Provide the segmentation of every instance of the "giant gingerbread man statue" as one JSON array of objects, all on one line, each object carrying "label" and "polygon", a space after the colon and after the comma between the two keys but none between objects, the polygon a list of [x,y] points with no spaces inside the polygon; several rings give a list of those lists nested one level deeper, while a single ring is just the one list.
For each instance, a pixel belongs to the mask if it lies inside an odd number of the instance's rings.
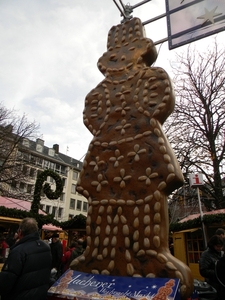
[{"label": "giant gingerbread man statue", "polygon": [[183,177],[178,163],[174,154],[162,129],[162,124],[173,110],[175,100],[170,80],[167,74],[163,69],[156,67],[151,67],[157,56],[156,49],[151,40],[144,37],[142,23],[138,18],[134,18],[124,23],[111,28],[108,35],[107,52],[98,60],[98,68],[105,75],[105,79],[86,96],[84,114],[84,123],[93,135],[83,166],[78,184],[77,190],[87,198],[89,205],[86,228],[87,236],[87,247],[83,255],[71,262],[71,268],[79,271],[96,274],[124,276],[179,278],[181,283],[181,290],[182,299],[186,299],[191,293],[193,288],[193,279],[189,268],[183,263],[170,254],[168,247],[169,231],[167,197],[170,193],[183,184]]}]

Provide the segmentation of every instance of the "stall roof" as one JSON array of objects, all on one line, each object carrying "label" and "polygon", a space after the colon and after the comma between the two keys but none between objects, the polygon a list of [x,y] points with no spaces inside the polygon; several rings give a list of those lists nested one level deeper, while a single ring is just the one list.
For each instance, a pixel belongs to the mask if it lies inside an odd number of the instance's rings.
[{"label": "stall roof", "polygon": [[62,231],[64,230],[60,227],[55,226],[52,224],[44,224],[42,227],[43,230],[52,231]]},{"label": "stall roof", "polygon": [[180,231],[174,232],[174,234],[181,233],[189,233],[190,232],[191,233],[196,231],[202,228],[191,228],[193,229],[188,229]]},{"label": "stall roof", "polygon": [[17,224],[21,222],[23,220],[21,219],[8,217],[0,216],[0,222],[3,223],[16,223]]},{"label": "stall roof", "polygon": [[[179,223],[187,222],[187,221],[196,219],[197,218],[200,216],[200,213],[196,214],[190,215],[185,218],[180,220]],[[221,214],[225,214],[225,209],[218,209],[220,210],[215,210],[207,212],[204,212],[203,215]]]},{"label": "stall roof", "polygon": [[[11,198],[0,196],[0,206],[3,206],[7,208],[17,209],[19,210],[30,211],[31,205],[32,202],[30,201],[23,200],[12,198]],[[39,214],[45,215],[47,214],[43,211],[39,209]]]}]

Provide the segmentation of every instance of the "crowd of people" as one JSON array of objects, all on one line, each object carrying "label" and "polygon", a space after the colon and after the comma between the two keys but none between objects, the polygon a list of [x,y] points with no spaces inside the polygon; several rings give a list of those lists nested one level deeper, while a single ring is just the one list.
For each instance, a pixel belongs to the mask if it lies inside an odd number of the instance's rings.
[{"label": "crowd of people", "polygon": [[47,300],[47,292],[50,286],[67,270],[72,259],[79,255],[81,255],[84,250],[85,244],[85,240],[75,242],[73,241],[64,254],[63,251],[63,247],[58,233],[53,233],[49,242],[44,241],[40,238],[38,224],[34,218],[24,218],[20,224],[16,235],[10,246],[10,250],[8,255],[4,255],[5,249],[9,249],[9,245],[6,242],[4,237],[1,241],[0,250],[4,258],[2,270],[0,273],[0,300]]},{"label": "crowd of people", "polygon": [[[4,236],[0,236],[0,256],[4,258],[4,264],[0,273],[0,300],[43,300],[47,299],[47,292],[49,288],[69,267],[71,262],[77,257],[81,255],[86,247],[86,241],[85,236],[80,239],[72,241],[65,251],[57,233],[53,233],[48,244],[40,238],[38,225],[35,219],[31,218],[24,218],[20,224],[17,233],[7,242]],[[205,281],[217,290],[217,296],[216,300],[224,300],[225,294],[225,230],[220,227],[208,241],[207,248],[201,255],[199,263],[199,270],[202,277],[204,277]],[[10,250],[7,254],[6,252],[10,247]]]}]

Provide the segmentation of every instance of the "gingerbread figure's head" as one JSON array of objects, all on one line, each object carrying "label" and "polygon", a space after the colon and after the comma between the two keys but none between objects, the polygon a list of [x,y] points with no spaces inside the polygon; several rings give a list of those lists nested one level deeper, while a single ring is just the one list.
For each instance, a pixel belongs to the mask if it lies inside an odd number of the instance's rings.
[{"label": "gingerbread figure's head", "polygon": [[112,75],[118,73],[128,73],[132,70],[136,70],[143,67],[152,65],[156,60],[157,56],[157,52],[152,40],[145,38],[144,32],[144,28],[142,24],[140,19],[134,18],[124,23],[111,28],[108,34],[107,50],[99,60],[98,65],[99,70],[105,75],[107,76],[108,74]]}]

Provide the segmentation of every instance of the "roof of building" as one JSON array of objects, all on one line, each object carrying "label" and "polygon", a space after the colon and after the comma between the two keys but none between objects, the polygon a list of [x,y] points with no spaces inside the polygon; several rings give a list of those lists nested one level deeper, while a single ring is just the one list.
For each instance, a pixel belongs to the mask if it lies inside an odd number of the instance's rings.
[{"label": "roof of building", "polygon": [[[21,148],[27,152],[31,151],[35,153],[36,151],[37,156],[45,158],[45,157],[57,163],[57,162],[65,165],[73,167],[78,170],[82,170],[83,163],[79,160],[78,160],[60,152],[59,151],[59,145],[54,143],[53,147],[48,147],[44,145],[44,140],[40,138],[37,138],[36,141],[23,137],[19,139],[18,140],[18,135],[14,134],[13,131],[13,126],[10,124],[11,125],[3,126],[0,125],[0,131],[4,129],[7,136],[16,137],[19,142],[19,147],[21,151]],[[39,146],[39,151],[38,149]]]},{"label": "roof of building", "polygon": [[[200,213],[196,214],[193,214],[186,217],[180,220],[179,223],[187,222],[187,221],[196,219],[196,218],[200,217]],[[203,215],[221,214],[225,214],[225,209],[218,209],[220,210],[215,210],[207,212],[204,212]]]},{"label": "roof of building", "polygon": [[[31,205],[32,202],[30,201],[23,200],[11,198],[0,196],[0,206],[3,206],[7,208],[17,209],[19,210],[30,211]],[[43,211],[39,209],[39,214],[45,215],[47,214]]]},{"label": "roof of building", "polygon": [[[59,149],[59,145],[57,144],[53,145],[53,147],[51,148],[44,145],[44,141],[40,139],[38,139],[35,141],[29,140],[29,145],[28,149],[32,151],[37,153],[38,156],[43,156],[48,157],[49,160],[53,159],[51,160],[57,161],[66,165],[73,166],[77,169],[81,170],[83,165],[84,164],[80,161],[67,155],[62,153],[58,151]],[[37,148],[36,149],[37,144],[38,144],[42,145],[43,149],[41,152],[36,150]],[[49,149],[53,149],[54,150],[53,155],[49,155]],[[22,142],[21,144],[25,150],[26,148],[26,146],[22,145]],[[57,148],[57,152],[56,150]]]}]

